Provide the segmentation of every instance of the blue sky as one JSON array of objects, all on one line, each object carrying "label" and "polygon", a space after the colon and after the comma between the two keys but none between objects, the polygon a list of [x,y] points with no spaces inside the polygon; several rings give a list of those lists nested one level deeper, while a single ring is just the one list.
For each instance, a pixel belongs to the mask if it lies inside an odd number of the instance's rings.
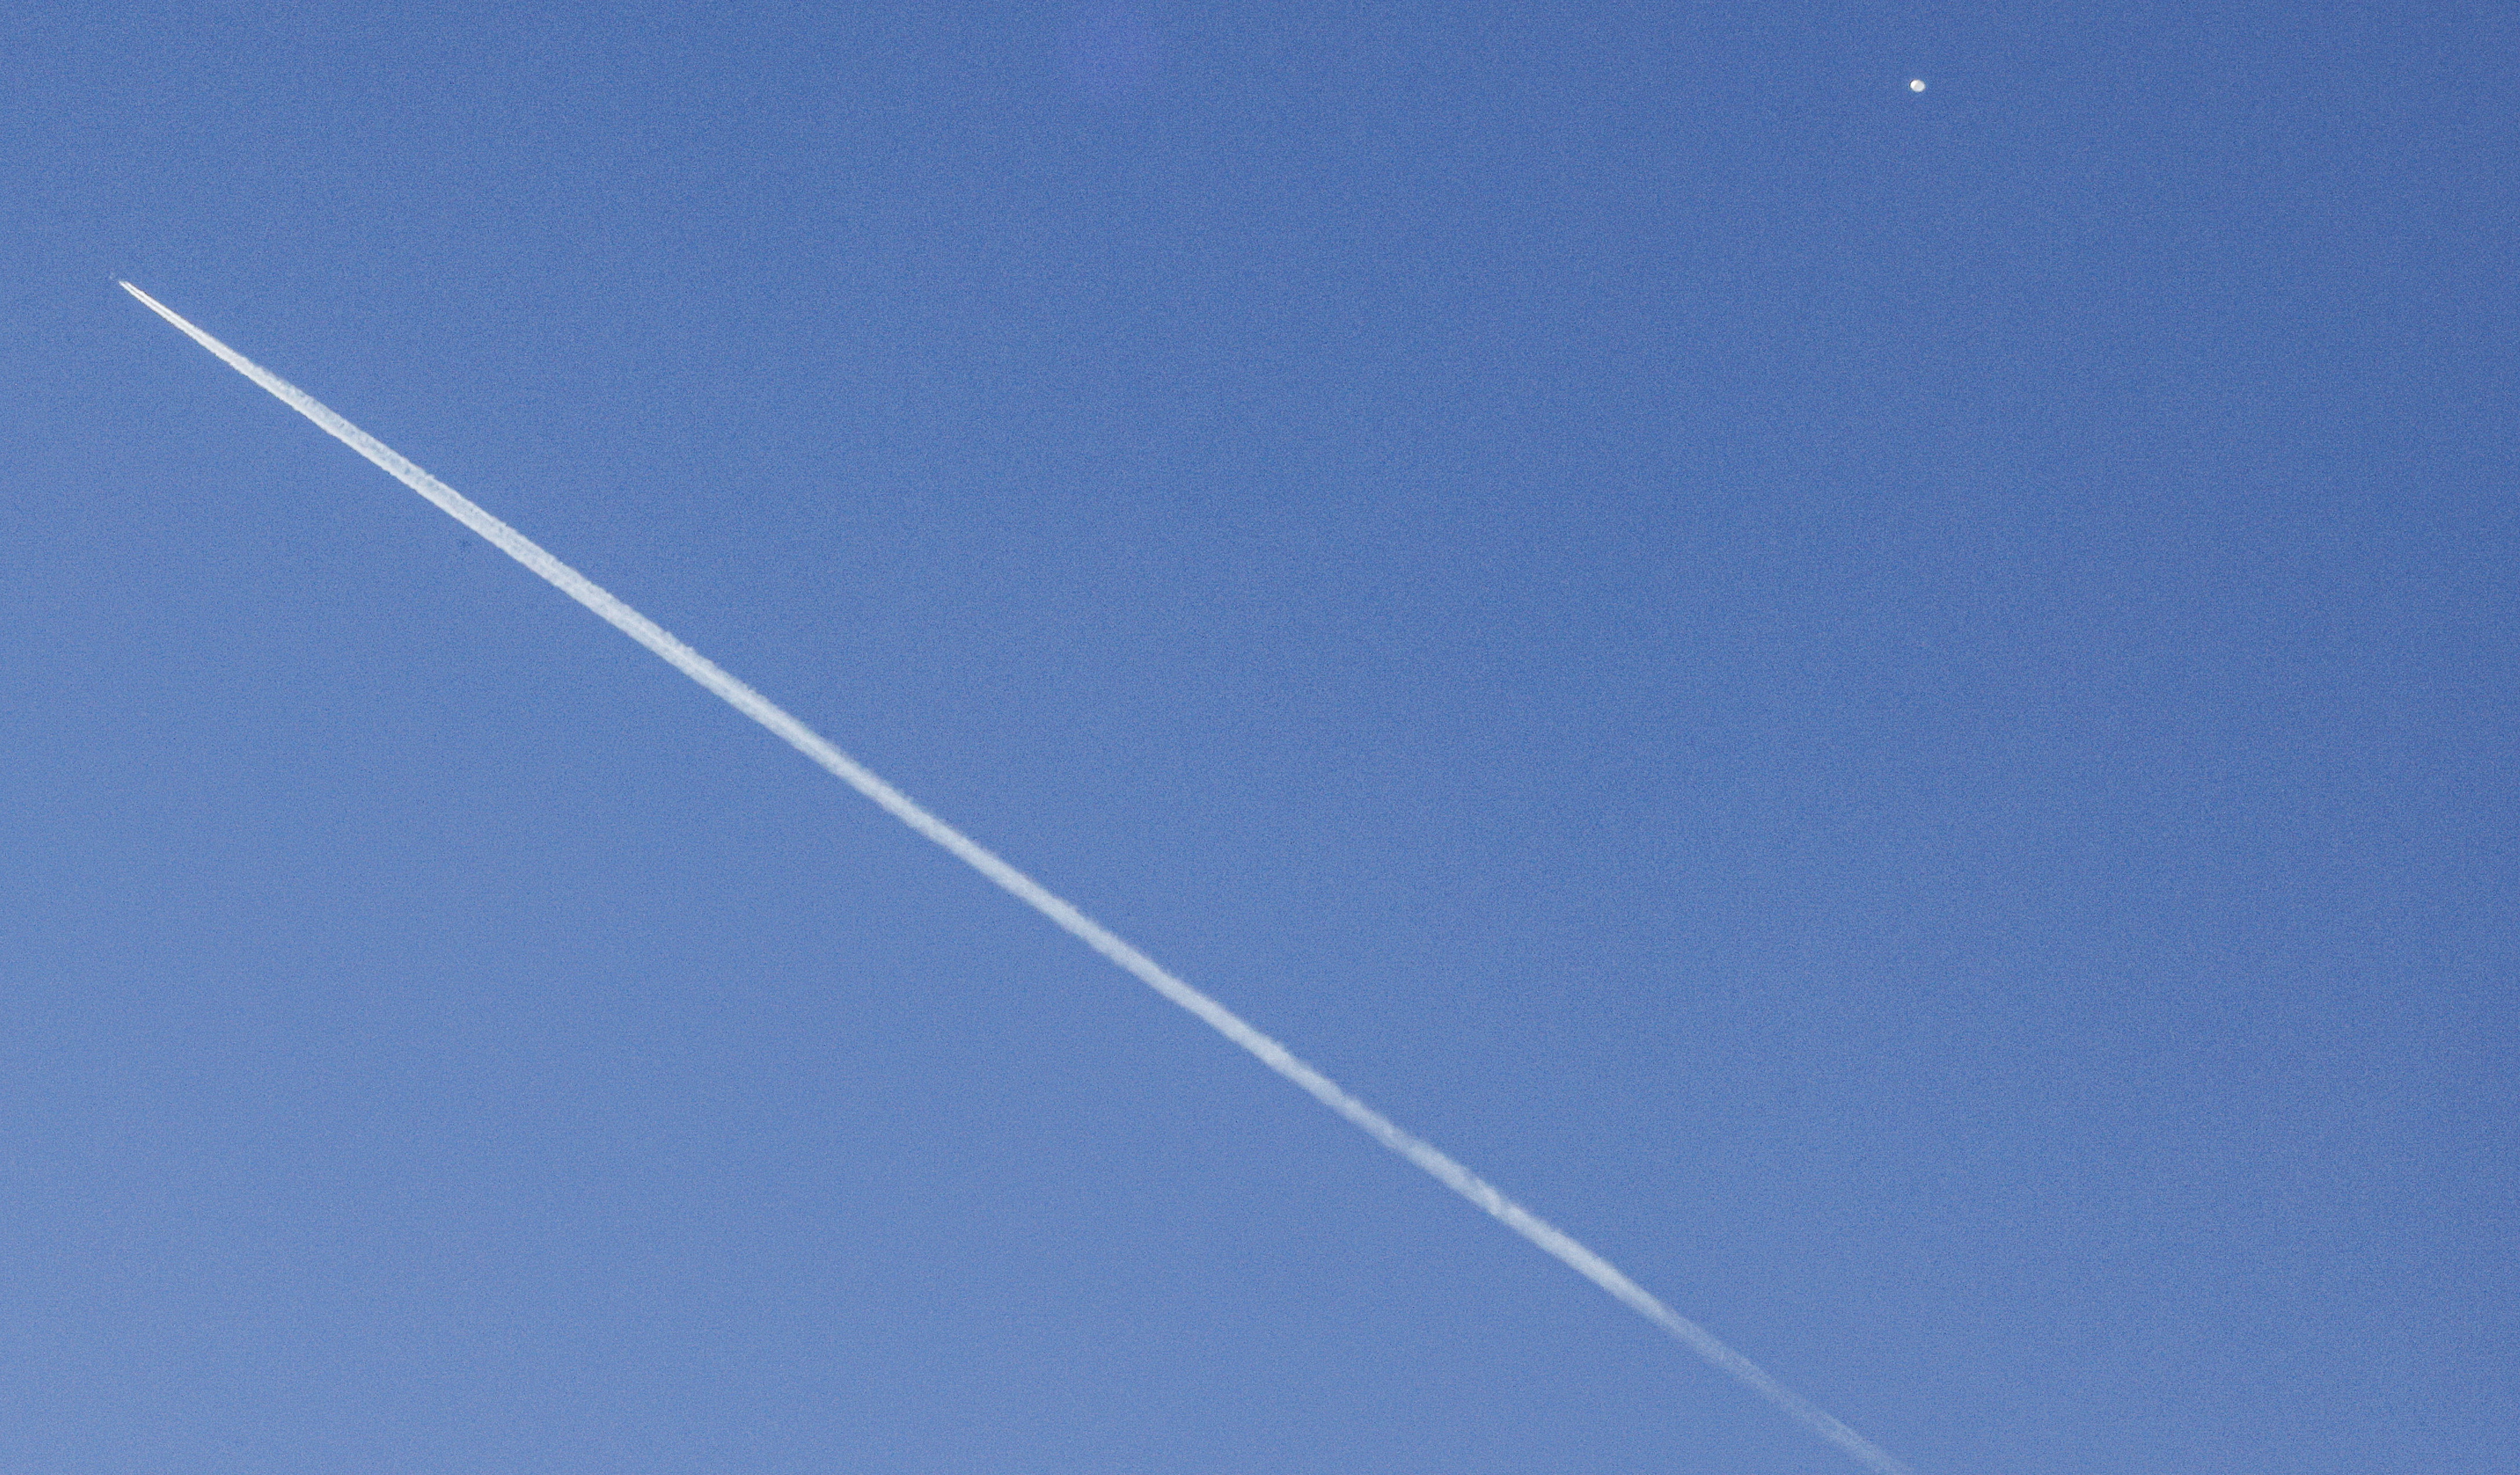
[{"label": "blue sky", "polygon": [[20,6],[0,20],[0,466],[11,500],[0,563],[0,1466],[50,1471],[1809,1471],[1853,1465],[890,821],[199,351],[112,287],[127,276],[518,525],[940,812],[1565,1229],[1919,1471],[2498,1471],[2520,1402],[2515,1273],[2514,585],[2514,8],[2478,1],[2403,7],[970,6]]}]

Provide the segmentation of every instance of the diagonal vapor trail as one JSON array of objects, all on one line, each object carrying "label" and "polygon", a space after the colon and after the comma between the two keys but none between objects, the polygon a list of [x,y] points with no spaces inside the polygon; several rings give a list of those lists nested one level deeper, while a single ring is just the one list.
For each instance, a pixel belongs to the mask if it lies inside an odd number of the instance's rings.
[{"label": "diagonal vapor trail", "polygon": [[793,717],[505,523],[299,389],[244,357],[124,280],[117,285],[211,353],[888,812],[1221,1034],[1383,1144],[1655,1324],[1706,1361],[1879,1475],[1912,1475],[1909,1467],[1784,1385],[1702,1327],[1673,1311],[1598,1254],[1518,1204],[1442,1151],[1397,1126],[1260,1031],[987,849],[931,814]]}]

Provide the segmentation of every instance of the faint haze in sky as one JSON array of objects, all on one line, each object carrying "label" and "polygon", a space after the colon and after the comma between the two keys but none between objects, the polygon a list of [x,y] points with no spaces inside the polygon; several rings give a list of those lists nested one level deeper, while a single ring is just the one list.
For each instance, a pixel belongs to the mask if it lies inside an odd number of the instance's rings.
[{"label": "faint haze in sky", "polygon": [[1141,6],[1115,3],[1081,6],[1064,21],[1059,37],[1059,61],[1069,82],[1098,101],[1116,101],[1138,95],[1152,86],[1163,59],[1161,39],[1154,22]]}]

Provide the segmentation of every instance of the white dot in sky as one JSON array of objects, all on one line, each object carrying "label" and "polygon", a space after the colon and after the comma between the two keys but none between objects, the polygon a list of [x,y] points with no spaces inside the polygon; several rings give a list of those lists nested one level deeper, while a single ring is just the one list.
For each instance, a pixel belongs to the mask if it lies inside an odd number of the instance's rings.
[{"label": "white dot in sky", "polygon": [[1921,79],[1912,79],[1908,86],[1911,91],[1920,93],[1926,89],[1926,83]]}]

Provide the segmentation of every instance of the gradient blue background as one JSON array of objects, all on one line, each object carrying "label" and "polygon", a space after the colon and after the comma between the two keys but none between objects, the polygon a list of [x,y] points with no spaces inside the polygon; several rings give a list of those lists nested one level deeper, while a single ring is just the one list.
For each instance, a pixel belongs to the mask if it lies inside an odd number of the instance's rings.
[{"label": "gradient blue background", "polygon": [[126,275],[490,507],[1918,1467],[1918,1471],[2498,1472],[2520,1406],[2515,1139],[2515,244],[2520,13],[2512,4],[837,6],[36,3],[0,21],[0,1464],[60,1475],[158,1472],[1804,1472],[1854,1466],[874,810],[202,353],[111,286]]}]

